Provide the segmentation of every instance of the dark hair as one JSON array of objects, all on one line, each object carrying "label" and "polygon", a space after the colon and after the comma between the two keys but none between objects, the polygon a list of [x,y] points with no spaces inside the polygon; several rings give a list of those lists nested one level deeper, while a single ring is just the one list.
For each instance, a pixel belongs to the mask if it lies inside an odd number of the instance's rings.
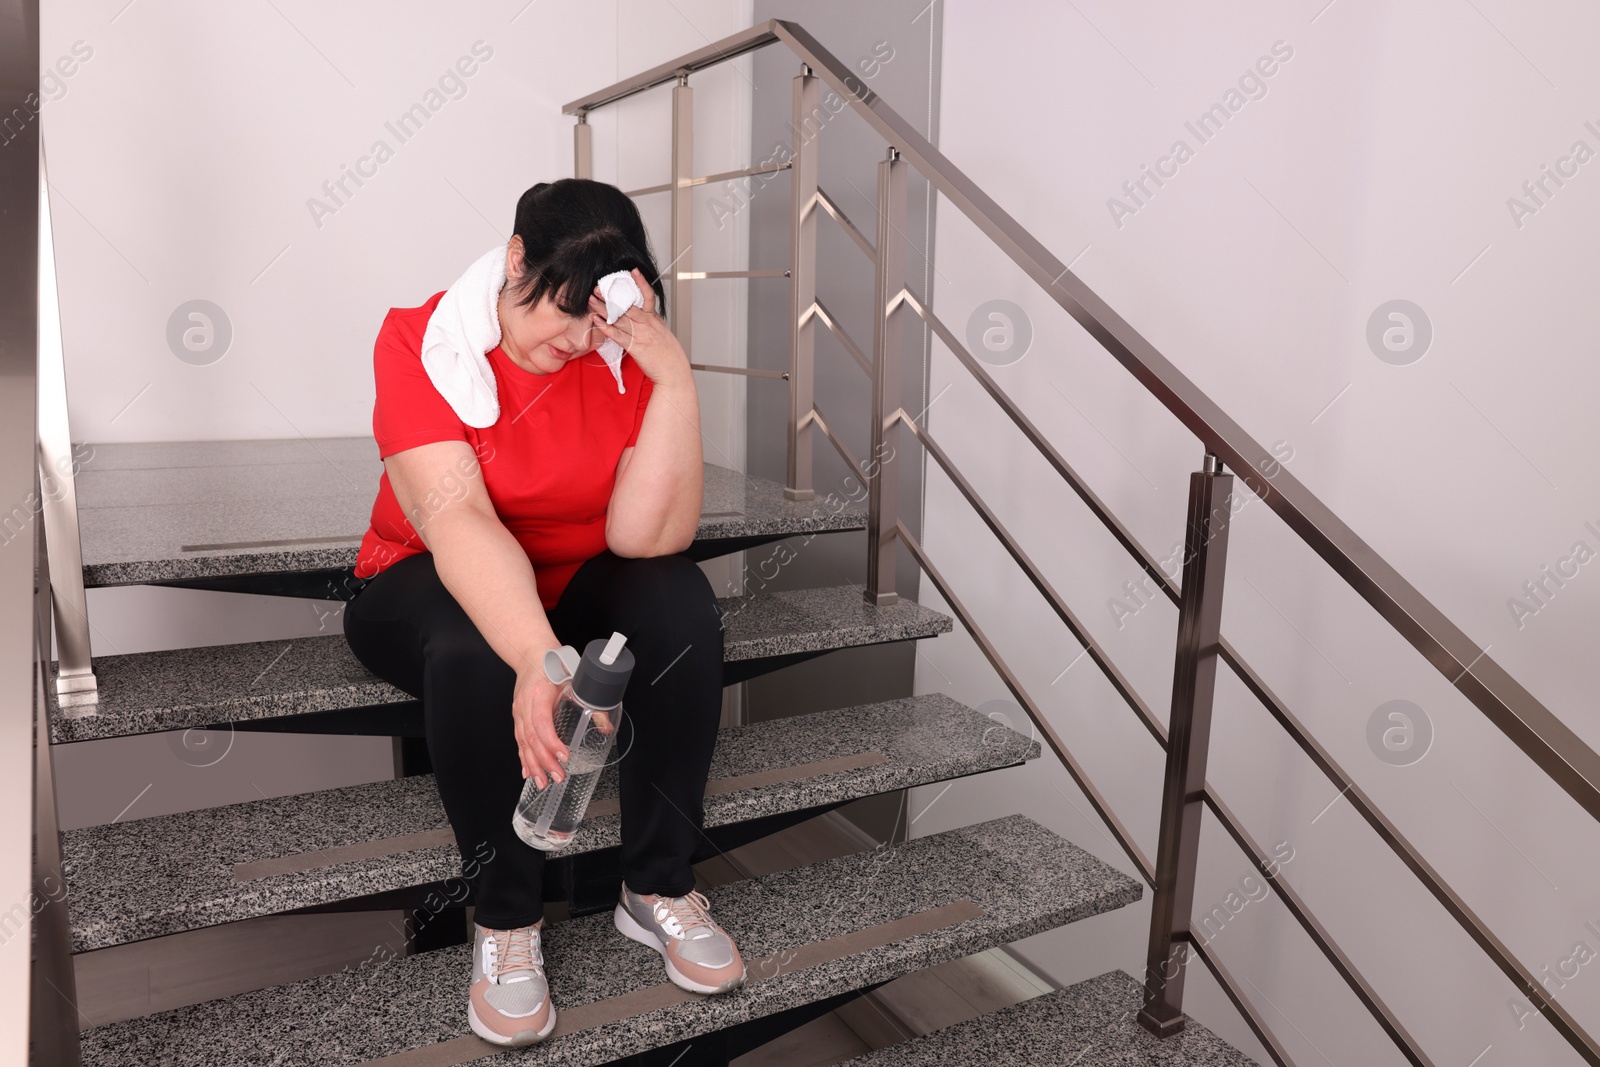
[{"label": "dark hair", "polygon": [[589,298],[601,277],[619,270],[638,269],[655,292],[657,312],[665,316],[665,296],[640,213],[631,198],[615,185],[589,179],[567,178],[535,184],[518,198],[513,231],[523,242],[523,269],[521,275],[507,280],[520,306],[534,306],[547,294],[566,315],[585,316]]}]

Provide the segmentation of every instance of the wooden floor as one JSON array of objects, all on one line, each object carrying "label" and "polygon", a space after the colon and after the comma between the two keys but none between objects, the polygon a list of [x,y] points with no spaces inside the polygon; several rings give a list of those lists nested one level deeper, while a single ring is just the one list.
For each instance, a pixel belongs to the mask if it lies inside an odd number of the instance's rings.
[{"label": "wooden floor", "polygon": [[[402,911],[267,917],[88,953],[75,957],[80,1023],[88,1027],[353,967],[377,953],[403,953]],[[734,1061],[740,1067],[815,1067],[831,1064],[1046,993],[1056,987],[1002,948],[907,975]],[[696,866],[697,882],[702,889],[874,847],[876,843],[840,815],[829,813]]]}]

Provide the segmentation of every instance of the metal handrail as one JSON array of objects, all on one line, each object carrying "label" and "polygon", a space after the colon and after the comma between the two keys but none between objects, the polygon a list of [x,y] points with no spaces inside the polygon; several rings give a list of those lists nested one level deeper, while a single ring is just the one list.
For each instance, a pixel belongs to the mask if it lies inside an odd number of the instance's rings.
[{"label": "metal handrail", "polygon": [[[1569,1041],[1590,1041],[1563,1007],[1545,994],[1541,984],[1425,859],[1315,739],[1225,637],[1220,644],[1221,658],[1372,828],[1508,978],[1533,999]],[[1179,604],[1180,588],[1157,563],[1153,555],[1129,532],[1041,434],[946,325],[912,296],[907,300],[1043,456],[1047,459],[1172,603]],[[951,476],[959,491],[964,483],[936,449],[929,452]],[[1016,560],[1036,585],[1043,579],[1020,559]],[[976,510],[985,511],[980,501],[962,490]],[[1149,730],[1149,717],[1134,707]],[[1119,675],[1107,677],[1117,689]],[[1165,730],[1156,736],[1165,744]],[[1010,539],[996,531],[1003,543]]]},{"label": "metal handrail", "polygon": [[1266,708],[1349,803],[1476,944],[1576,1049],[1591,1063],[1597,1062],[1594,1042],[1560,1003],[1548,995],[1543,985],[1519,960],[1386,816],[1342,767],[1311,735],[1277,695],[1224,638],[1219,651],[1220,658]]},{"label": "metal handrail", "polygon": [[1284,1065],[1292,1063],[1286,1051],[1262,1018],[1259,1011],[1243,994],[1239,983],[1215,956],[1202,942],[1192,941],[1191,946],[1196,955],[1206,964],[1228,997],[1252,1031],[1267,1049],[1277,1064]]},{"label": "metal handrail", "polygon": [[782,42],[826,82],[1075,319],[1254,492],[1430,662],[1590,815],[1600,820],[1600,756],[1528,692],[1297,479],[1162,354],[894,110],[855,77],[799,25],[775,18],[563,106],[563,113],[580,114],[774,42]]},{"label": "metal handrail", "polygon": [[1078,473],[1002,389],[949,328],[932,311],[921,304],[913,294],[908,293],[905,301],[929,326],[999,406],[1039,454],[1045,459],[1124,549],[1157,584],[1175,607],[1180,601],[1178,586],[1159,566],[1155,558],[1120,521]]},{"label": "metal handrail", "polygon": [[1166,746],[1167,730],[1075,614],[1010,533],[929,433],[902,410],[898,414],[899,419],[925,448],[1027,576],[1083,648],[1083,652],[1099,667],[1117,693],[1129,706],[1158,743]]},{"label": "metal handrail", "polygon": [[1117,359],[1212,452],[1431,663],[1589,814],[1600,820],[1600,756],[1526,690],[1285,468],[1271,451],[1259,443],[996,202],[798,25],[773,19],[762,33],[786,44],[957,207]]},{"label": "metal handrail", "polygon": [[1062,763],[1097,813],[1111,831],[1118,846],[1126,853],[1148,885],[1155,885],[1156,867],[1134,842],[1131,834],[1115,815],[1107,802],[1026,691],[944,577],[929,558],[920,543],[902,523],[897,525],[896,533],[931,580],[951,609],[967,628],[986,658],[1043,735],[1052,751]]},{"label": "metal handrail", "polygon": [[811,309],[806,313],[822,322],[839,341],[851,358],[870,380],[873,374],[871,362],[857,343],[849,334],[835,316],[829,310],[819,297],[813,301]]},{"label": "metal handrail", "polygon": [[[1301,723],[1225,637],[1220,642],[1220,658],[1278,722],[1404,864],[1506,976],[1533,1001],[1571,1043],[1589,1045],[1593,1043],[1560,1004],[1548,996],[1539,980],[1523,966],[1466,902],[1459,896]],[[1176,606],[1180,600],[1180,587],[1158,564],[1154,556],[1128,531],[1069,465],[941,320],[911,296],[908,302],[1095,515],[1150,578],[1157,589]],[[1043,579],[1020,559],[1016,560],[1036,585]],[[929,451],[949,474],[952,469],[937,451]],[[979,500],[967,496],[975,510],[985,511]],[[1119,692],[1118,676],[1106,675]],[[1149,730],[1149,717],[1135,707]],[[1164,728],[1156,737],[1165,745]],[[952,478],[959,490],[965,482]]]},{"label": "metal handrail", "polygon": [[876,260],[877,253],[870,240],[859,230],[842,209],[827,193],[819,188],[817,195],[817,202],[841,227],[870,260]]},{"label": "metal handrail", "polygon": [[[60,325],[39,108],[39,0],[0,0],[0,94],[9,129],[6,151],[0,154],[0,240],[7,283],[0,287],[0,490],[9,536],[0,561],[0,683],[0,793],[9,816],[0,832],[0,892],[8,907],[0,951],[0,1061],[76,1067],[79,1061],[77,1010],[48,728],[52,599],[59,615],[56,628],[62,669],[55,687],[59,695],[82,700],[94,695],[74,503],[70,495],[71,452],[66,433],[64,383],[60,367]],[[76,567],[76,582],[57,589],[50,582],[49,557],[54,550]]]},{"label": "metal handrail", "polygon": [[[691,187],[760,174],[771,174],[788,168],[792,165],[787,161],[771,166],[761,166],[738,168],[732,170],[688,178],[683,183],[683,187]],[[633,197],[663,192],[669,192],[675,188],[675,183],[667,182],[623,191],[626,196]]]},{"label": "metal handrail", "polygon": [[90,626],[84,580],[76,486],[77,461],[70,439],[67,392],[50,195],[44,145],[41,138],[37,161],[39,176],[38,319],[38,451],[43,492],[40,513],[50,558],[56,562],[50,588],[57,647],[56,695],[61,707],[98,703],[98,685],[91,658]]},{"label": "metal handrail", "polygon": [[[1180,588],[994,382],[948,328],[903,285],[896,290],[898,267],[885,268],[887,217],[904,209],[894,166],[903,158],[958,207],[1200,439],[1216,474],[1225,463],[1390,624],[1585,810],[1600,819],[1600,757],[1502,669],[1170,362],[890,107],[798,25],[773,19],[565,105],[583,123],[587,111],[672,81],[684,87],[688,74],[772,43],[783,43],[802,60],[802,76],[796,79],[796,117],[814,108],[814,75],[830,85],[890,144],[889,160],[879,165],[879,241],[876,249],[815,184],[814,155],[809,159],[809,186],[796,185],[795,223],[820,205],[879,266],[874,346],[879,362],[871,367],[853,343],[849,354],[874,377],[874,456],[890,426],[902,421],[958,487],[1156,739],[1165,746],[1166,730],[1152,714],[936,443],[903,410],[885,411],[881,385],[887,336],[895,309],[906,304],[937,334],[1169,599],[1180,606],[1180,632],[1186,618]],[[913,536],[896,516],[892,496],[887,504],[874,503],[869,550],[869,597],[894,597],[892,580],[872,558],[896,543],[904,544],[956,613],[1147,881],[1156,884],[1156,868],[1140,851]],[[1422,882],[1588,1062],[1600,1064],[1600,1047],[1571,1019],[1359,790],[1348,788],[1353,804]],[[1295,894],[1290,910],[1412,1064],[1431,1063]],[[1349,779],[1220,634],[1204,654],[1229,666],[1336,784],[1352,786]],[[1233,978],[1185,927],[1179,936],[1204,960],[1279,1064],[1289,1061]],[[791,484],[797,465],[793,451],[798,432],[817,426],[856,472],[867,474],[809,401],[809,353],[802,368],[808,385],[791,416]],[[1265,856],[1207,784],[1198,796],[1259,867]],[[797,330],[816,317],[843,336],[812,294],[807,306],[797,309]],[[809,487],[809,457],[803,464]]]},{"label": "metal handrail", "polygon": [[1260,873],[1274,885],[1285,907],[1327,959],[1382,1028],[1416,1067],[1435,1067],[1420,1046],[1307,906],[1294,887],[1284,880],[1264,850],[1244,828],[1242,823],[1223,802],[1208,781],[1203,801]]}]

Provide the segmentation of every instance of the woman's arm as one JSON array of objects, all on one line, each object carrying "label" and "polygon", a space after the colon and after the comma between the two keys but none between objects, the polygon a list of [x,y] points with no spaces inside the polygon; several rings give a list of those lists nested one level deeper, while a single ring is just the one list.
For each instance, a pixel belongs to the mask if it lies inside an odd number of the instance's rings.
[{"label": "woman's arm", "polygon": [[517,673],[512,712],[524,779],[532,775],[542,790],[547,775],[558,782],[564,775],[558,761],[568,756],[553,729],[552,712],[557,690],[543,672],[543,652],[561,645],[549,624],[539,598],[532,566],[524,550],[498,517],[489,498],[474,451],[466,441],[440,441],[394,453],[383,460],[395,498],[433,557],[439,578],[497,654]]},{"label": "woman's arm", "polygon": [[591,327],[622,346],[653,384],[636,444],[622,451],[607,512],[606,539],[608,548],[618,556],[637,557],[673,554],[689,548],[697,530],[703,505],[703,460],[697,392],[686,352],[656,310],[655,291],[636,267],[631,272],[642,296],[643,307],[627,309],[614,325],[605,322],[606,307],[598,287],[591,296]]},{"label": "woman's arm", "polygon": [[697,395],[691,369],[684,358],[681,373],[667,374],[655,381],[635,446],[623,449],[607,514],[606,543],[616,555],[635,557],[664,555],[685,551],[695,538],[703,505],[703,458]]}]

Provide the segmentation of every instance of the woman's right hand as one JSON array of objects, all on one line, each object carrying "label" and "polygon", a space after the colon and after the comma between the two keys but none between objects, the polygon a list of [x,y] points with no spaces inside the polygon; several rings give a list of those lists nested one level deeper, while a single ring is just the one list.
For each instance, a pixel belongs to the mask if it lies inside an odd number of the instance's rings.
[{"label": "woman's right hand", "polygon": [[552,717],[560,688],[550,681],[539,662],[518,670],[513,698],[513,713],[516,740],[524,779],[532,777],[541,791],[551,781],[559,781],[566,776],[559,762],[568,758],[568,751],[556,735]]}]

